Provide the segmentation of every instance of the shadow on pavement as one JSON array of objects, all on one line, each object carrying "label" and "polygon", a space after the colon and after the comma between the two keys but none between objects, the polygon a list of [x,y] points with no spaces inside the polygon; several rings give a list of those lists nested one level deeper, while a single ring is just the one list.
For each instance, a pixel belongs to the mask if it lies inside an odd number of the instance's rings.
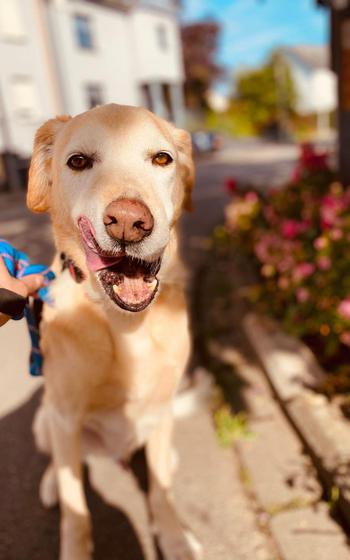
[{"label": "shadow on pavement", "polygon": [[[34,445],[31,428],[33,417],[40,400],[40,390],[22,406],[0,420],[0,447],[1,451],[0,474],[0,558],[4,560],[45,560],[58,558],[59,544],[59,508],[47,511],[41,506],[38,496],[39,481],[47,462],[45,457],[39,455]],[[85,477],[87,499],[92,516],[95,548],[94,560],[144,560],[144,554],[132,525],[122,512],[106,504],[93,490]],[[145,485],[145,473],[142,456],[135,459],[134,468]]]}]

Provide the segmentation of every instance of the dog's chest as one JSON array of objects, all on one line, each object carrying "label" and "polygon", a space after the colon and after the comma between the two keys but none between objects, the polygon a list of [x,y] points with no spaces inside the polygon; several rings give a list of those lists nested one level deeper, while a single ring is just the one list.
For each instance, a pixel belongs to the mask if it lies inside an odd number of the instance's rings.
[{"label": "dog's chest", "polygon": [[120,410],[110,411],[100,411],[88,414],[84,423],[83,438],[84,449],[87,454],[107,454],[117,460],[126,459],[138,448],[145,444],[150,434],[160,422],[165,412],[169,409],[169,405],[155,405],[143,407],[135,403]]}]

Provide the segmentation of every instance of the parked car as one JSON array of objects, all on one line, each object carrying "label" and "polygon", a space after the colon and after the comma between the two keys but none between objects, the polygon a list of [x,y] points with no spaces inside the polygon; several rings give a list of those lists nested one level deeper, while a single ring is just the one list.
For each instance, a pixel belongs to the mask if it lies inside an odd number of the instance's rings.
[{"label": "parked car", "polygon": [[194,150],[194,152],[199,154],[213,152],[217,150],[221,147],[221,140],[216,133],[202,130],[197,131],[192,133],[192,139]]}]

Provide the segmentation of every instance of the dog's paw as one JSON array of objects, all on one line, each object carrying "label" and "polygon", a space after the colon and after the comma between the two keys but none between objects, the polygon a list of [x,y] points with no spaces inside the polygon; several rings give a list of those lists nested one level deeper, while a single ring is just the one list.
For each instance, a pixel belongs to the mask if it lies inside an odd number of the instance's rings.
[{"label": "dog's paw", "polygon": [[54,468],[51,463],[47,468],[43,475],[40,483],[39,494],[42,505],[46,508],[51,508],[57,505],[58,501],[58,493],[57,482],[55,473]]},{"label": "dog's paw", "polygon": [[180,531],[165,533],[167,532],[157,533],[157,540],[165,559],[166,560],[202,560],[203,555],[202,552],[202,546],[190,531],[184,529]]}]

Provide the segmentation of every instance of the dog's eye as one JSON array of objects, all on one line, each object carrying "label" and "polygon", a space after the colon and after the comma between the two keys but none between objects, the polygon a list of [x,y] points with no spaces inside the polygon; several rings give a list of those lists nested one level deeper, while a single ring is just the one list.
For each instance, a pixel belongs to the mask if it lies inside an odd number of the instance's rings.
[{"label": "dog's eye", "polygon": [[170,165],[168,164],[172,163],[173,159],[167,152],[159,152],[152,158],[152,162],[154,165],[165,166]]},{"label": "dog's eye", "polygon": [[93,164],[93,160],[90,158],[82,154],[74,154],[68,159],[67,163],[68,167],[69,167],[73,170],[81,171],[85,169],[91,168]]}]

